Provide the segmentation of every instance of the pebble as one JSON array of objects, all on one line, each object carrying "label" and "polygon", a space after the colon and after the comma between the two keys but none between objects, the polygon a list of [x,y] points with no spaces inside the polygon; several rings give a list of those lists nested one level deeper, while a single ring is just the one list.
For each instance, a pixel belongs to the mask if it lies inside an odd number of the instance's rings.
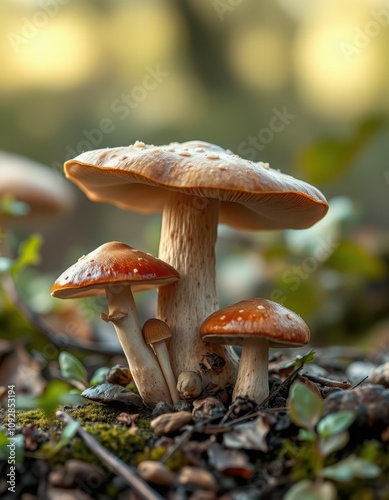
[{"label": "pebble", "polygon": [[193,422],[192,415],[190,412],[182,411],[180,412],[163,414],[151,421],[150,426],[151,430],[157,435],[160,436],[176,432],[180,428]]}]

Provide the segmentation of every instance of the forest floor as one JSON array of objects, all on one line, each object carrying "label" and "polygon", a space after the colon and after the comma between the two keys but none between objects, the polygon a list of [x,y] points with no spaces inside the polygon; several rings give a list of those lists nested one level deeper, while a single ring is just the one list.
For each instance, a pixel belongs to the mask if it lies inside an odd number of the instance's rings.
[{"label": "forest floor", "polygon": [[[86,399],[80,404],[62,404],[51,414],[39,409],[16,412],[14,426],[10,408],[1,410],[0,459],[0,497],[6,499],[34,500],[145,499],[199,500],[310,499],[389,499],[389,388],[384,373],[388,366],[388,354],[378,353],[364,357],[355,350],[347,347],[327,347],[291,360],[280,353],[273,353],[269,362],[269,398],[260,405],[247,398],[239,398],[231,405],[229,392],[213,390],[208,395],[192,402],[183,401],[173,407],[161,404],[152,412],[134,400],[127,403],[112,396],[105,402],[107,391],[100,392],[96,403]],[[374,366],[376,376],[364,374]],[[123,393],[124,388],[112,385],[111,389]]]}]

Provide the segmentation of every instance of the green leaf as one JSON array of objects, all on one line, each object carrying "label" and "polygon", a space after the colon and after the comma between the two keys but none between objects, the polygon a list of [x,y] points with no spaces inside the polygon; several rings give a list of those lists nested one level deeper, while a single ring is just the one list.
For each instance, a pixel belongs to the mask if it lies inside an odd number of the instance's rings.
[{"label": "green leaf", "polygon": [[313,432],[316,425],[322,416],[324,409],[324,404],[322,399],[310,389],[302,383],[297,380],[291,387],[288,403],[289,412],[291,420],[298,426],[309,430]]},{"label": "green leaf", "polygon": [[37,234],[32,234],[28,239],[21,243],[19,250],[19,254],[17,258],[13,263],[11,269],[11,273],[15,276],[21,272],[24,268],[30,265],[35,265],[39,264],[40,260],[40,251],[43,241],[41,235]]},{"label": "green leaf", "polygon": [[304,355],[297,355],[293,364],[296,367],[304,366],[306,364],[310,364],[314,362],[314,357],[316,352],[313,349],[306,354]]},{"label": "green leaf", "polygon": [[9,451],[7,447],[8,443],[8,437],[6,433],[4,431],[0,430],[0,460],[7,460],[7,459],[9,455]]},{"label": "green leaf", "polygon": [[357,478],[364,479],[369,479],[378,477],[381,473],[381,469],[375,464],[363,459],[354,456],[350,456],[345,459],[332,466],[327,467],[320,472],[320,475],[325,478],[342,482],[347,482]]},{"label": "green leaf", "polygon": [[305,180],[315,185],[318,185],[335,180],[347,170],[358,156],[363,149],[369,142],[383,127],[385,123],[384,119],[379,117],[367,120],[361,123],[350,137],[342,139],[334,138],[328,138],[320,140],[313,144],[304,151],[301,152],[297,159],[297,166],[299,170],[303,172]]},{"label": "green leaf", "polygon": [[73,420],[73,421],[67,424],[66,425],[63,429],[60,440],[65,444],[67,444],[74,437],[77,432],[78,428],[80,427],[80,423],[77,421]]},{"label": "green leaf", "polygon": [[94,373],[91,378],[89,383],[91,386],[96,385],[98,385],[106,382],[106,376],[109,371],[109,367],[99,367]]},{"label": "green leaf", "polygon": [[86,369],[78,359],[70,353],[65,351],[62,351],[59,356],[59,365],[61,374],[65,379],[78,381],[82,383],[87,387],[88,386]]},{"label": "green leaf", "polygon": [[24,437],[21,433],[14,436],[8,436],[5,431],[0,431],[0,460],[6,462],[10,457],[10,445],[14,446],[15,456],[15,462],[19,463],[23,462],[24,454]]},{"label": "green leaf", "polygon": [[76,434],[79,427],[80,427],[80,423],[77,421],[73,421],[67,424],[66,424],[62,431],[62,433],[59,441],[48,451],[47,458],[51,458],[53,457],[62,450],[62,448],[68,444]]},{"label": "green leaf", "polygon": [[298,439],[301,441],[314,441],[316,438],[316,434],[313,432],[306,429],[304,429],[300,428],[299,431],[298,435]]},{"label": "green leaf", "polygon": [[295,484],[291,487],[283,498],[283,500],[336,500],[337,496],[336,490],[333,484],[329,482],[314,483],[308,480],[302,480]]},{"label": "green leaf", "polygon": [[339,450],[345,447],[349,439],[349,435],[347,431],[343,432],[332,436],[330,436],[323,438],[319,438],[318,444],[321,454],[325,457],[329,455],[335,451]]},{"label": "green leaf", "polygon": [[338,434],[348,429],[350,425],[354,422],[355,418],[355,413],[350,410],[345,410],[329,414],[322,418],[318,424],[317,431],[320,436],[324,438]]},{"label": "green leaf", "polygon": [[70,395],[69,392],[70,387],[68,383],[60,380],[51,380],[47,385],[41,395],[37,397],[29,396],[19,396],[16,401],[18,409],[34,409],[39,408],[43,410],[49,418],[53,417],[54,412],[59,404],[77,404],[83,401],[81,397],[76,395]]}]

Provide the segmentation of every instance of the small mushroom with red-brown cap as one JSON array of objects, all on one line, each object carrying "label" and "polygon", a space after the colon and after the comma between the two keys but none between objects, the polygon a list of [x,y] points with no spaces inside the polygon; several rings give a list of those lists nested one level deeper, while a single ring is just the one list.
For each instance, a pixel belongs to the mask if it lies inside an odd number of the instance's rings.
[{"label": "small mushroom with red-brown cap", "polygon": [[176,380],[171,367],[167,346],[165,341],[172,337],[172,333],[168,325],[164,322],[156,318],[149,318],[144,324],[142,330],[143,337],[146,343],[151,346],[156,355],[170,392],[173,403],[177,402],[180,398],[176,388]]},{"label": "small mushroom with red-brown cap", "polygon": [[182,372],[198,370],[202,358],[207,351],[223,357],[225,363],[221,372],[210,370],[203,374],[203,387],[211,382],[223,386],[234,384],[239,360],[230,346],[202,343],[198,335],[201,322],[218,308],[215,274],[215,247],[218,221],[234,227],[247,230],[262,229],[301,229],[311,226],[326,214],[328,207],[325,197],[315,187],[269,167],[267,163],[248,161],[219,146],[201,141],[174,143],[157,147],[138,141],[131,146],[96,150],[83,153],[65,163],[65,175],[82,189],[90,199],[145,213],[162,212],[162,222],[159,257],[173,266],[181,275],[180,281],[159,291],[157,316],[166,322],[172,330],[174,338],[168,347],[173,370],[176,377]]},{"label": "small mushroom with red-brown cap", "polygon": [[127,360],[134,381],[144,402],[149,406],[154,406],[160,401],[171,403],[170,393],[157,359],[149,346],[144,343],[132,291],[138,288],[151,288],[175,282],[179,279],[179,275],[173,267],[150,255],[135,249],[123,243],[114,241],[102,245],[87,255],[82,257],[56,280],[51,291],[52,296],[64,299],[102,295],[106,295],[108,307],[108,314],[101,314],[102,319],[113,323]]},{"label": "small mushroom with red-brown cap", "polygon": [[266,399],[269,394],[268,379],[268,359],[269,347],[285,348],[302,346],[308,343],[310,339],[310,332],[308,327],[299,315],[279,304],[263,298],[255,298],[242,301],[219,310],[209,316],[203,323],[200,330],[200,338],[206,341],[231,345],[242,346],[242,352],[237,380],[233,392],[232,399],[235,400],[239,396],[248,396],[259,404]]}]

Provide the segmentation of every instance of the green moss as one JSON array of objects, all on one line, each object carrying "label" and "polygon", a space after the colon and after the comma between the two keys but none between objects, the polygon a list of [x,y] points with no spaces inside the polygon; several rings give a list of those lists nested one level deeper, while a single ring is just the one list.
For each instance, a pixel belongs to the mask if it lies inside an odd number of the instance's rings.
[{"label": "green moss", "polygon": [[89,422],[112,423],[117,423],[116,421],[118,416],[122,411],[122,410],[104,405],[100,404],[93,403],[85,406],[79,409],[70,410],[69,413],[73,418],[79,421],[82,425]]},{"label": "green moss", "polygon": [[[50,426],[50,421],[47,417],[46,413],[43,410],[37,409],[21,412],[17,414],[17,425],[23,427],[27,425],[34,424],[38,428],[42,430],[47,430]],[[4,424],[7,424],[7,419],[5,417]]]},{"label": "green moss", "polygon": [[[109,451],[126,463],[133,463],[136,454],[143,450],[145,446],[145,437],[139,434],[134,435],[132,430],[121,425],[103,424],[85,424],[84,429],[99,441]],[[90,463],[101,464],[101,462],[84,444],[80,438],[75,438],[70,442],[70,447],[66,450],[67,458],[74,458],[86,461]]]}]

